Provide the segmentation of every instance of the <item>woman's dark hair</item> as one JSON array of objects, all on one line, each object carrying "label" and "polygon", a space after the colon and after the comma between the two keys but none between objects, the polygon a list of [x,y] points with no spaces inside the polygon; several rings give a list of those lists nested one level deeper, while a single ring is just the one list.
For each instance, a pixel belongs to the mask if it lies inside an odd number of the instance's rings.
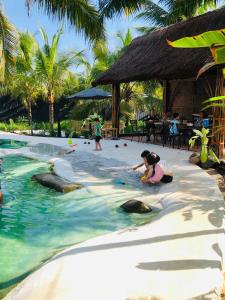
[{"label": "woman's dark hair", "polygon": [[149,153],[146,157],[147,162],[149,165],[153,165],[158,163],[160,161],[160,157],[156,154],[152,152],[153,153]]},{"label": "woman's dark hair", "polygon": [[141,157],[143,158],[147,157],[150,153],[150,151],[146,150],[141,153]]},{"label": "woman's dark hair", "polygon": [[94,121],[99,122],[100,121],[99,118],[95,118]]},{"label": "woman's dark hair", "polygon": [[174,113],[173,116],[175,118],[177,118],[179,115],[179,113]]}]

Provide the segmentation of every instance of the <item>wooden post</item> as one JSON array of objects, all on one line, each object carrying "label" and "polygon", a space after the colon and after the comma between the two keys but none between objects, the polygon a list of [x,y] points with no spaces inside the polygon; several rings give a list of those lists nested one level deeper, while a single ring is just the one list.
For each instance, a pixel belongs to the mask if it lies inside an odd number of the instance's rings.
[{"label": "wooden post", "polygon": [[169,103],[170,105],[170,100],[169,85],[169,81],[165,80],[163,82],[163,108],[165,113],[166,113],[170,110]]},{"label": "wooden post", "polygon": [[[213,138],[213,144],[215,144],[216,150],[216,152],[219,158],[223,158],[225,154],[225,144],[224,146],[225,140],[225,106],[220,106],[222,107],[213,107],[213,126],[212,130]],[[224,82],[224,78],[223,73],[221,69],[217,68],[217,74],[216,85],[215,96],[219,96],[224,95],[224,88],[223,86]]]},{"label": "wooden post", "polygon": [[117,128],[116,132],[114,133],[114,137],[116,137],[117,138],[119,134],[119,128],[120,124],[119,120],[120,110],[120,84],[116,83],[117,84],[112,84],[112,126],[113,128]]}]

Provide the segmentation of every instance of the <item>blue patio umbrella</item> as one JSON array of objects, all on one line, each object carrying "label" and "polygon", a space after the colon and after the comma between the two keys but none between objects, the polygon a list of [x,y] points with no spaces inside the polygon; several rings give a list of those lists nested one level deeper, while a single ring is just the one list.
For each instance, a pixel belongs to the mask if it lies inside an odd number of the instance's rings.
[{"label": "blue patio umbrella", "polygon": [[110,98],[113,96],[111,94],[101,89],[93,87],[93,88],[86,89],[77,93],[71,95],[66,97],[66,99],[77,100],[100,100]]}]

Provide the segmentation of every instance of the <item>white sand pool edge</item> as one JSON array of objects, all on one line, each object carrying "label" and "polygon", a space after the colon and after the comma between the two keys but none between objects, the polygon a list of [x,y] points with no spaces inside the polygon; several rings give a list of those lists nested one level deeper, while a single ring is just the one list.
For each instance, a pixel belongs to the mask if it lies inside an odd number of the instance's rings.
[{"label": "white sand pool edge", "polygon": [[[175,178],[174,183],[163,186],[161,194],[161,203],[164,209],[151,223],[133,230],[124,230],[95,238],[65,250],[28,277],[12,291],[8,295],[5,299],[25,300],[29,299],[80,300],[110,300],[169,299],[173,300],[190,299],[220,299],[219,293],[223,282],[224,228],[224,203],[223,198],[213,179],[203,171],[196,167],[188,164],[185,159],[190,154],[184,151],[174,150],[152,145],[146,145],[128,142],[128,148],[123,147],[123,141],[103,141],[104,151],[95,154],[105,157],[111,157],[126,162],[130,165],[135,164],[141,151],[147,148],[157,152],[164,159],[169,159],[174,168]],[[35,138],[5,134],[1,134],[0,137],[36,142],[45,142],[46,138]],[[66,146],[67,139],[47,139],[47,143]],[[78,151],[92,151],[93,144],[89,146],[83,145],[83,141],[78,141]],[[52,159],[57,166],[59,174],[61,172],[60,165],[63,161]],[[73,174],[69,172],[65,175],[70,181]],[[120,148],[115,151],[114,144],[120,144]]]}]

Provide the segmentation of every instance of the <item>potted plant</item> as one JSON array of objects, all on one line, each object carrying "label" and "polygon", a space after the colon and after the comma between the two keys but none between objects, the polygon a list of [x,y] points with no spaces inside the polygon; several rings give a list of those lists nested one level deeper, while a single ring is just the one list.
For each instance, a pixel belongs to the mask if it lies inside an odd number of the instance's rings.
[{"label": "potted plant", "polygon": [[204,128],[203,127],[201,131],[196,129],[193,130],[195,134],[195,136],[191,137],[189,141],[190,148],[193,148],[197,140],[200,140],[201,145],[200,158],[199,156],[201,166],[204,168],[207,168],[209,160],[213,161],[215,163],[220,163],[220,162],[218,158],[214,152],[209,146],[208,144],[209,142],[209,138],[208,133],[209,135],[209,129]]}]

